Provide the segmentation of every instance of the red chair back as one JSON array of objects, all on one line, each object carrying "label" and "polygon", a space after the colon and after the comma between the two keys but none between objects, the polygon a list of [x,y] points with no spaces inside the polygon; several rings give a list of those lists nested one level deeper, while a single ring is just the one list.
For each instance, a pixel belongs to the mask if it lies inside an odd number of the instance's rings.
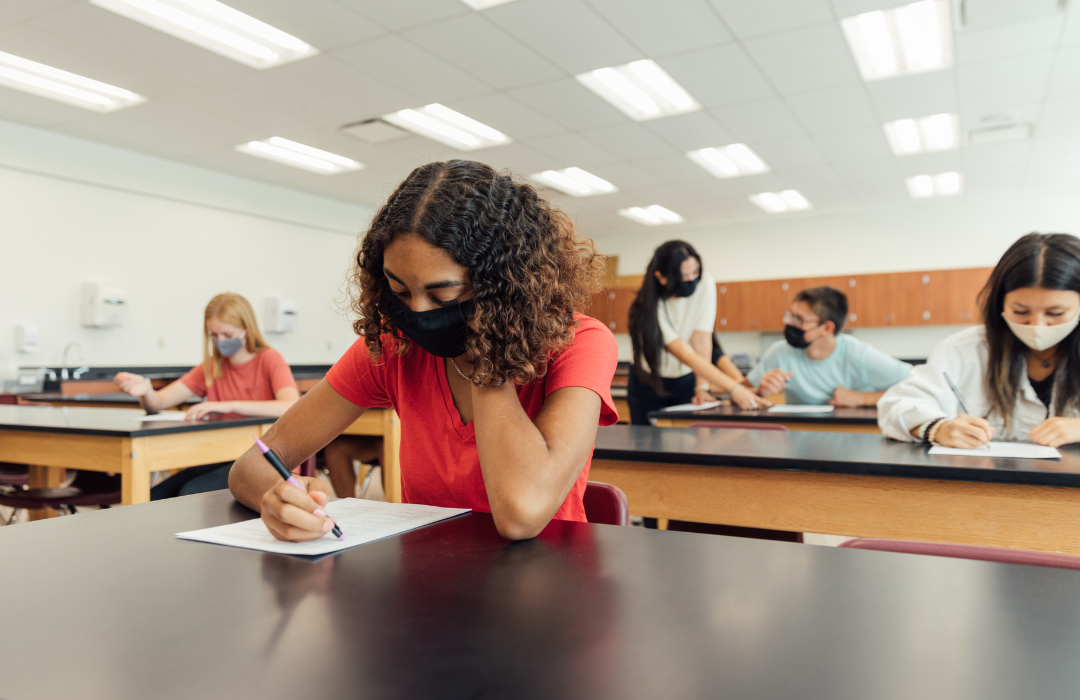
[{"label": "red chair back", "polygon": [[778,423],[740,422],[731,421],[727,422],[714,421],[690,423],[687,427],[696,428],[715,428],[736,429],[759,430],[788,431],[788,427]]},{"label": "red chair back", "polygon": [[616,486],[601,482],[588,481],[586,486],[583,501],[587,521],[591,523],[627,526],[629,522],[628,502],[624,492]]},{"label": "red chair back", "polygon": [[859,549],[914,554],[995,562],[1080,570],[1080,557],[1057,554],[1003,548],[942,543],[881,539],[859,538],[842,543],[840,547]]},{"label": "red chair back", "polygon": [[306,477],[315,477],[317,472],[316,465],[316,456],[314,454],[293,470],[293,473]]}]

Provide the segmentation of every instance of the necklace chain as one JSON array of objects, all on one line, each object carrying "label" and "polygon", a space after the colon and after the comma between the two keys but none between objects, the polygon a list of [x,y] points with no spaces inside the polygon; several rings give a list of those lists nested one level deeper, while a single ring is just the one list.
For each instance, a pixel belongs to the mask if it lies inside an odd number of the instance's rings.
[{"label": "necklace chain", "polygon": [[451,362],[459,374],[461,376],[468,381],[471,381],[468,376],[464,374],[460,368],[456,363],[455,359],[450,357]]}]

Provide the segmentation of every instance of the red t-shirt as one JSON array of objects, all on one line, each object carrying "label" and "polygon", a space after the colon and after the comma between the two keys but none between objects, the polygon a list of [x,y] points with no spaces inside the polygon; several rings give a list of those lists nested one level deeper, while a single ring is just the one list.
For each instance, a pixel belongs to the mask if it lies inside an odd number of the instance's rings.
[{"label": "red t-shirt", "polygon": [[296,385],[289,366],[279,352],[269,347],[257,353],[254,358],[241,365],[233,365],[228,358],[223,358],[222,367],[222,376],[214,380],[212,386],[207,388],[202,364],[197,365],[179,380],[194,393],[211,401],[264,401],[275,400],[278,391],[283,388]]},{"label": "red t-shirt", "polygon": [[[326,379],[339,394],[358,406],[394,408],[401,418],[400,464],[403,502],[470,509],[491,512],[480,466],[473,422],[463,425],[451,394],[443,361],[413,344],[405,355],[395,354],[395,341],[389,336],[383,336],[384,352],[379,364],[373,364],[363,339],[359,339],[329,371]],[[609,391],[618,358],[617,344],[610,330],[597,320],[579,314],[573,342],[550,360],[546,376],[517,389],[520,403],[531,420],[536,420],[549,394],[563,387],[589,388],[602,398],[599,425],[613,425],[619,418]],[[582,500],[592,456],[554,519],[586,521]]]}]

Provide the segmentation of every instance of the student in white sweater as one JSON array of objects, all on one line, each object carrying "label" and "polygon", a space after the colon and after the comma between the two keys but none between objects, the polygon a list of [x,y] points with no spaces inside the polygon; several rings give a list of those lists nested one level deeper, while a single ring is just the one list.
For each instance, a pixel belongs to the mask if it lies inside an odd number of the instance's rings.
[{"label": "student in white sweater", "polygon": [[[949,447],[974,448],[993,440],[1026,441],[1052,446],[1080,442],[1080,333],[1075,332],[1080,318],[1080,240],[1072,235],[1031,233],[1017,240],[1001,258],[980,298],[985,325],[967,329],[944,340],[935,349],[925,365],[917,366],[908,378],[891,388],[878,402],[879,425],[888,437],[910,441],[922,440]],[[946,373],[959,390],[970,414],[964,413],[946,378]]]}]

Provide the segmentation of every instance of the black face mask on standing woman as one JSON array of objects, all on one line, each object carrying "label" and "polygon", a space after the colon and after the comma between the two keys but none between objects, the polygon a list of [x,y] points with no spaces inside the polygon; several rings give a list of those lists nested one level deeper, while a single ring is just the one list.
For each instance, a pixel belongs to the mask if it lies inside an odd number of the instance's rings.
[{"label": "black face mask on standing woman", "polygon": [[472,313],[473,307],[473,300],[467,300],[451,306],[420,312],[414,312],[392,293],[388,291],[386,295],[386,303],[388,315],[405,337],[432,355],[444,358],[454,358],[466,353],[465,343],[471,332],[467,322]]},{"label": "black face mask on standing woman", "polygon": [[693,294],[700,279],[700,275],[699,277],[689,281],[682,281],[675,291],[675,295],[679,297],[688,297]]}]

